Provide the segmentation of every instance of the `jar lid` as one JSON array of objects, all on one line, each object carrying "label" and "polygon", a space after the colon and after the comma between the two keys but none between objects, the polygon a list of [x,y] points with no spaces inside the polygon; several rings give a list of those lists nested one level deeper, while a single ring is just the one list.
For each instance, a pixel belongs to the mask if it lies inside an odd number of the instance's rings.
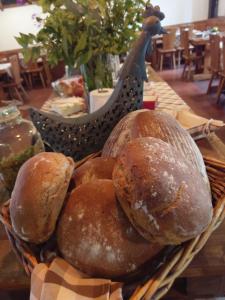
[{"label": "jar lid", "polygon": [[8,122],[14,119],[20,115],[20,112],[16,106],[4,106],[6,107],[1,107],[0,110],[0,123]]}]

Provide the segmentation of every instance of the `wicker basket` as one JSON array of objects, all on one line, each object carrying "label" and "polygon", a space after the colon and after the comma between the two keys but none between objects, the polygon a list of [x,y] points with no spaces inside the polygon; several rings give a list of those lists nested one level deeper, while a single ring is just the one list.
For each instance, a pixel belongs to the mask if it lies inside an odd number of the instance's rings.
[{"label": "wicker basket", "polygon": [[[135,284],[135,290],[129,298],[130,300],[149,299],[157,300],[164,296],[168,291],[177,277],[182,273],[192,260],[197,253],[201,250],[214,230],[221,224],[225,217],[225,163],[210,157],[204,157],[204,159],[211,185],[212,195],[214,210],[213,219],[204,233],[189,241],[173,248],[172,254],[166,256],[164,261],[153,275],[145,276]],[[41,261],[40,257],[41,249],[35,246],[20,240],[13,230],[11,225],[9,213],[9,200],[2,208],[0,219],[3,224],[14,251],[22,264],[27,274],[30,275],[35,265]],[[95,154],[87,157],[76,164],[76,168],[89,159],[97,156],[99,154]]]}]

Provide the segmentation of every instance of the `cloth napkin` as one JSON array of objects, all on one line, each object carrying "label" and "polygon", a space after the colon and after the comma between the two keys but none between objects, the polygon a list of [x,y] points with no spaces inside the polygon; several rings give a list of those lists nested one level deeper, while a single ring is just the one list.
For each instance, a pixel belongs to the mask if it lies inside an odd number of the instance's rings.
[{"label": "cloth napkin", "polygon": [[61,258],[55,258],[49,267],[43,263],[38,264],[34,269],[31,276],[31,287],[30,300],[88,300],[92,299],[101,300],[122,300],[122,283],[114,282],[104,279],[91,279],[86,277],[88,276],[84,274],[75,269]]},{"label": "cloth napkin", "polygon": [[195,140],[208,136],[210,133],[215,131],[224,126],[225,126],[224,122],[219,120],[209,119],[204,118],[197,115],[190,111],[186,110],[182,110],[178,112],[177,112],[175,117],[182,127],[187,130],[190,134]]}]

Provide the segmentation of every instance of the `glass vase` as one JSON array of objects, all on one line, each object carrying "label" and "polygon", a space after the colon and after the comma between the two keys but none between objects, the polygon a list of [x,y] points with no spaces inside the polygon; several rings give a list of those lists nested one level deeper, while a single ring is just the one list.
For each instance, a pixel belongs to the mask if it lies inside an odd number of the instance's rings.
[{"label": "glass vase", "polygon": [[113,86],[112,68],[110,64],[109,55],[105,54],[100,54],[102,55],[93,56],[89,61],[87,64],[81,66],[81,72],[85,80],[89,92],[93,90],[107,88],[112,88]]}]

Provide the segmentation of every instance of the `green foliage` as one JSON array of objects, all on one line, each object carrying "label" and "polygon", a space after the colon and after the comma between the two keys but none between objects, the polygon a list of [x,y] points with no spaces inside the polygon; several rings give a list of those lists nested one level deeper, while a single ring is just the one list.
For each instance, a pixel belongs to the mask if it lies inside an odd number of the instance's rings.
[{"label": "green foliage", "polygon": [[130,47],[135,37],[136,31],[140,29],[140,25],[142,22],[142,13],[147,1],[125,0],[63,0],[40,0],[39,2],[47,16],[43,20],[37,17],[37,21],[44,23],[37,35],[20,33],[16,39],[21,46],[26,60],[35,59],[43,52],[47,55],[48,60],[50,64],[55,65],[60,61],[64,60],[66,64],[71,67],[85,64],[95,57],[106,53],[113,54],[118,54],[126,52]]}]

